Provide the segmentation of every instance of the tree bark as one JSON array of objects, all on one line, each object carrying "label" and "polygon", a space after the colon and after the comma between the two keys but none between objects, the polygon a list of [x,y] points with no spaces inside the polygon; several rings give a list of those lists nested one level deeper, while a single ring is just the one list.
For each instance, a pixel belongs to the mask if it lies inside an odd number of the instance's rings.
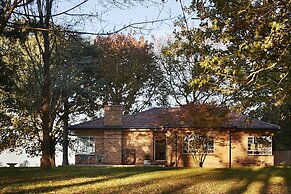
[{"label": "tree bark", "polygon": [[69,164],[68,157],[68,125],[69,115],[69,111],[68,98],[69,97],[65,96],[64,105],[64,113],[63,117],[64,116],[63,120],[64,124],[63,129],[63,160],[62,165],[67,165]]},{"label": "tree bark", "polygon": [[42,96],[43,100],[42,105],[42,127],[43,133],[42,148],[42,152],[41,167],[44,168],[50,168],[52,167],[51,162],[52,161],[51,156],[50,149],[51,151],[51,140],[50,131],[51,133],[50,124],[50,111],[49,107],[50,107],[51,96],[50,87],[51,83],[50,79],[50,75],[49,54],[49,39],[48,32],[44,32],[43,34],[44,42],[44,54],[43,52],[44,69],[43,74],[44,78],[44,82],[42,90]]},{"label": "tree bark", "polygon": [[[46,31],[42,31],[43,43],[44,48],[42,53],[43,63],[43,75],[42,98],[43,98],[41,110],[42,112],[42,123],[43,137],[41,149],[42,149],[41,167],[45,169],[55,167],[55,150],[51,135],[52,126],[50,124],[50,113],[51,91],[51,86],[50,63],[50,57],[51,53],[50,46],[50,38],[48,30]],[[40,18],[40,22],[45,29],[50,29],[51,8],[52,4],[52,0],[45,0],[45,10],[46,16],[45,14],[43,22],[43,11],[41,8],[41,1],[38,1],[39,12]]]}]

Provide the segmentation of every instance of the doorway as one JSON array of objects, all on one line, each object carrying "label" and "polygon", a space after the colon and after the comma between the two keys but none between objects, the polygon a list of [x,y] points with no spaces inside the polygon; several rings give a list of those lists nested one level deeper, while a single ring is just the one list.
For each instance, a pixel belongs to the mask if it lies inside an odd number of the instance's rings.
[{"label": "doorway", "polygon": [[166,160],[166,138],[164,137],[155,137],[154,140],[154,160],[158,161],[162,161]]}]

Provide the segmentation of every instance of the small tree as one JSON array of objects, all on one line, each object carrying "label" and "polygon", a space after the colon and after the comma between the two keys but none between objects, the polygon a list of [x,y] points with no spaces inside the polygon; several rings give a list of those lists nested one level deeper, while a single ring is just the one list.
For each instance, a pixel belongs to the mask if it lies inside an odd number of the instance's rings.
[{"label": "small tree", "polygon": [[[192,158],[197,162],[199,162],[199,167],[202,167],[208,153],[212,151],[211,148],[213,148],[213,143],[213,138],[211,137],[207,134],[197,134],[193,132],[189,135],[184,137],[183,148],[187,147],[187,152],[191,154]],[[212,145],[212,147],[210,147],[211,145]],[[184,148],[183,151],[185,150]]]},{"label": "small tree", "polygon": [[207,155],[208,154],[213,152],[213,146],[215,138],[210,135],[212,131],[220,128],[225,127],[228,120],[228,114],[229,110],[227,108],[215,105],[216,104],[195,104],[193,103],[181,106],[178,112],[172,115],[170,119],[167,115],[164,116],[169,118],[168,123],[174,126],[176,126],[175,130],[180,136],[184,137],[183,142],[183,153],[190,153],[195,162],[198,162],[200,167],[202,167]]}]

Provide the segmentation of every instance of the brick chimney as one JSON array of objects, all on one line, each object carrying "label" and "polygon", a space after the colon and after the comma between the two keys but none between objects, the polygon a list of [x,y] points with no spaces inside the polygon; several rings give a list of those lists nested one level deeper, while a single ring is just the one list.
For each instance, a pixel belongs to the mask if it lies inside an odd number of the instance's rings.
[{"label": "brick chimney", "polygon": [[105,105],[104,109],[105,113],[104,120],[104,125],[107,126],[121,126],[122,124],[122,119],[123,109],[122,105]]}]

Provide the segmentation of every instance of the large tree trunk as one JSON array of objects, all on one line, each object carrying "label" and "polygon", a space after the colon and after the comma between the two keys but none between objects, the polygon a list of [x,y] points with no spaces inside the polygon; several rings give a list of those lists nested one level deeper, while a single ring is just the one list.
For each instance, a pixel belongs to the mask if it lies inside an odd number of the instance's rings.
[{"label": "large tree trunk", "polygon": [[53,137],[51,137],[50,140],[50,163],[51,167],[55,167],[56,166],[55,163],[55,159],[56,151],[55,147],[56,145],[54,139],[53,141]]},{"label": "large tree trunk", "polygon": [[43,134],[42,147],[41,145],[42,152],[41,167],[44,168],[49,168],[54,167],[54,163],[52,162],[56,159],[53,158],[54,154],[51,153],[51,143],[52,143],[51,139],[52,139],[51,135],[50,116],[50,108],[49,110],[51,97],[50,86],[50,75],[49,64],[48,59],[49,58],[45,56],[49,54],[48,53],[44,53],[44,63],[44,82],[42,94],[43,101],[42,106],[42,126]]},{"label": "large tree trunk", "polygon": [[[44,66],[43,77],[44,75],[44,82],[42,90],[42,96],[43,100],[42,105],[42,123],[43,137],[42,144],[41,149],[42,147],[42,152],[41,167],[44,168],[50,168],[54,166],[54,165],[50,163],[55,159],[50,157],[52,157],[51,150],[51,136],[50,131],[51,133],[50,120],[50,111],[49,107],[50,107],[51,96],[50,87],[51,83],[49,61],[49,51],[46,45],[49,44],[49,40],[48,35],[44,35],[44,42],[45,46],[44,47],[45,49],[43,54]],[[44,34],[48,32],[43,33]]]},{"label": "large tree trunk", "polygon": [[[43,138],[41,147],[42,151],[41,166],[43,168],[50,168],[54,166],[51,163],[52,160],[55,160],[51,158],[51,140],[50,133],[51,131],[49,125],[49,113],[47,100],[48,98],[43,95],[44,100],[43,98],[42,113],[42,122]],[[48,95],[47,93],[46,95]]]},{"label": "large tree trunk", "polygon": [[68,100],[67,96],[65,96],[64,105],[64,116],[63,120],[64,124],[63,129],[63,160],[62,165],[67,165],[69,164],[68,157],[68,129],[69,111]]},{"label": "large tree trunk", "polygon": [[42,1],[37,1],[39,10],[40,20],[41,25],[48,30],[42,31],[43,43],[44,49],[42,53],[43,63],[43,75],[42,98],[43,98],[41,110],[42,112],[42,123],[43,137],[41,149],[42,149],[41,168],[50,168],[55,167],[55,150],[51,135],[52,126],[50,126],[50,113],[51,91],[51,87],[50,64],[50,57],[51,53],[50,46],[50,40],[49,33],[48,29],[50,28],[50,22],[51,12],[52,0],[45,0],[45,11],[46,15],[44,17],[44,21],[43,18]]}]

